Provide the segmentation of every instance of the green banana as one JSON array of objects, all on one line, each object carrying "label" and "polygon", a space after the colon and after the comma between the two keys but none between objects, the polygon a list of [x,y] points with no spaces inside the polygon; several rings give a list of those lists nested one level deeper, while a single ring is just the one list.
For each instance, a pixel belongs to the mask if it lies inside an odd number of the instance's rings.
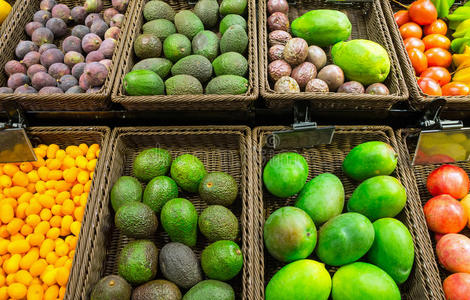
[{"label": "green banana", "polygon": [[451,8],[455,1],[456,0],[432,0],[432,2],[435,6],[438,12],[438,17],[440,18],[444,18],[448,16]]}]

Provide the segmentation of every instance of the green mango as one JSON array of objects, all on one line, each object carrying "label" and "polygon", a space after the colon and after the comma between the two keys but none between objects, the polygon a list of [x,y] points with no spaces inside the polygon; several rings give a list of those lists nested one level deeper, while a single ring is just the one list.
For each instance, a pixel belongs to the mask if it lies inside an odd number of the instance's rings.
[{"label": "green mango", "polygon": [[283,262],[289,262],[308,257],[313,251],[316,245],[317,239],[317,231],[315,225],[307,213],[296,207],[287,206],[278,209],[269,216],[264,225],[264,243],[269,253],[276,259]]},{"label": "green mango", "polygon": [[394,279],[397,284],[402,284],[408,279],[414,262],[414,248],[412,236],[404,224],[398,220],[391,218],[382,218],[373,223],[375,234],[374,242],[367,255],[368,260],[385,271]]},{"label": "green mango", "polygon": [[344,193],[344,188],[339,178],[331,173],[325,173],[319,175],[306,184],[297,198],[295,206],[302,209],[308,213],[317,226],[326,222],[330,219],[338,215],[343,211],[345,194]]},{"label": "green mango", "polygon": [[399,289],[391,277],[384,271],[374,265],[362,262],[357,262],[339,268],[334,275],[332,281],[332,300],[401,300],[401,295]]},{"label": "green mango", "polygon": [[285,266],[276,273],[271,279],[266,287],[265,300],[302,300],[306,299],[319,300],[327,300],[330,294],[331,288],[331,277],[323,264],[314,260],[305,259],[293,262]]},{"label": "green mango", "polygon": [[321,227],[319,231],[318,245],[316,249],[316,253],[320,260],[329,265],[334,266],[339,266],[354,262],[366,254],[372,245],[374,238],[374,229],[372,223],[364,216],[358,213],[344,213],[330,220]]},{"label": "green mango", "polygon": [[323,10],[313,10],[306,13],[292,22],[291,27],[292,33],[297,37],[303,38],[310,45],[316,45],[322,47],[326,47],[334,44],[338,42],[347,40],[351,34],[352,26],[347,16],[342,12],[334,10],[321,9]]},{"label": "green mango", "polygon": [[407,197],[405,188],[396,178],[389,176],[377,176],[366,180],[363,182],[356,188],[348,202],[347,207],[348,211],[361,213],[367,217],[372,221],[382,218],[389,217],[394,217],[399,214],[406,204]]},{"label": "green mango", "polygon": [[353,179],[360,181],[379,175],[390,175],[395,169],[397,165],[398,154],[395,151],[390,145],[380,141],[371,141],[369,142],[363,143],[353,148],[346,157],[343,162],[343,170],[347,175]]}]

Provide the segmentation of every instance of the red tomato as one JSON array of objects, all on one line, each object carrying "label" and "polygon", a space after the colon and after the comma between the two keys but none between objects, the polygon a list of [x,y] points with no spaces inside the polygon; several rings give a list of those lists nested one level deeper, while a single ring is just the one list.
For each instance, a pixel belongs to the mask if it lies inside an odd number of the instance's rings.
[{"label": "red tomato", "polygon": [[439,48],[448,50],[450,47],[451,43],[449,39],[445,36],[440,34],[430,34],[432,35],[428,35],[423,38],[423,43],[425,44],[426,50],[433,48]]},{"label": "red tomato", "polygon": [[419,50],[423,52],[425,51],[425,45],[421,39],[413,37],[412,37],[404,40],[404,44],[407,52],[408,51],[414,48]]},{"label": "red tomato", "polygon": [[443,287],[446,299],[470,299],[469,294],[470,296],[470,274],[466,273],[454,273],[446,278],[443,283]]},{"label": "red tomato", "polygon": [[411,37],[415,37],[421,39],[423,34],[422,29],[418,24],[411,22],[409,22],[403,25],[399,28],[400,32],[401,35],[403,39],[406,39]]},{"label": "red tomato", "polygon": [[432,171],[428,176],[426,186],[431,195],[435,196],[445,194],[449,195],[456,199],[461,199],[465,197],[469,192],[469,178],[466,172],[461,168],[457,166],[447,164],[439,167]]},{"label": "red tomato", "polygon": [[466,96],[470,93],[470,89],[466,84],[459,82],[452,82],[443,86],[442,89],[443,96]]},{"label": "red tomato", "polygon": [[464,229],[467,223],[468,219],[467,213],[459,201],[455,200],[451,195],[444,194],[435,197],[426,202],[423,208],[427,224],[431,231],[445,234],[448,233],[457,233]]},{"label": "red tomato", "polygon": [[434,48],[427,50],[424,54],[426,55],[429,67],[436,66],[445,67],[443,68],[448,68],[451,66],[452,62],[452,56],[450,52],[444,49],[438,48]]},{"label": "red tomato", "polygon": [[409,57],[416,74],[418,75],[420,74],[427,69],[428,65],[427,59],[423,52],[417,49],[412,49],[408,51],[408,55]]},{"label": "red tomato", "polygon": [[416,23],[420,25],[427,25],[431,24],[437,20],[438,15],[437,10],[433,3],[429,0],[417,0],[410,5],[408,12],[411,20]]},{"label": "red tomato", "polygon": [[438,82],[441,87],[445,85],[451,81],[451,75],[447,69],[442,67],[430,67],[420,74],[420,77],[426,77],[431,78]]},{"label": "red tomato", "polygon": [[409,15],[407,10],[401,10],[397,12],[394,15],[395,20],[398,26],[400,27],[406,23],[410,22],[410,20]]},{"label": "red tomato", "polygon": [[447,270],[453,273],[470,273],[470,239],[464,235],[460,234],[447,234],[443,236],[436,246],[436,251],[440,264]]},{"label": "red tomato", "polygon": [[442,96],[442,91],[440,86],[439,83],[434,80],[430,78],[424,77],[420,78],[419,78],[417,82],[419,86],[423,92],[424,93],[430,96]]},{"label": "red tomato", "polygon": [[424,27],[424,34],[426,35],[435,34],[439,34],[446,35],[447,33],[448,28],[446,22],[440,19],[437,20],[431,24]]}]

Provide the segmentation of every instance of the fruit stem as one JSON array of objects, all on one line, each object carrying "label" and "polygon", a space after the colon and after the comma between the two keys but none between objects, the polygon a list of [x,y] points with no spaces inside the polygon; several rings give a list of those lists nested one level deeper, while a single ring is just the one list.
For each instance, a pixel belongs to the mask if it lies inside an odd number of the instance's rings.
[{"label": "fruit stem", "polygon": [[396,0],[393,0],[391,1],[407,9],[408,10],[410,6],[407,6],[401,3]]}]

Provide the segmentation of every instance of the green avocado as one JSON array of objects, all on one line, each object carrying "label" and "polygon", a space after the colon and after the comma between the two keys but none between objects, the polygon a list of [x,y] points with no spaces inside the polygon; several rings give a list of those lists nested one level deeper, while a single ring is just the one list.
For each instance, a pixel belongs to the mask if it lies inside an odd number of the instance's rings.
[{"label": "green avocado", "polygon": [[176,33],[176,28],[172,22],[168,20],[164,19],[156,19],[158,20],[153,20],[144,24],[142,28],[144,34],[153,34],[158,37],[160,41],[164,41],[169,35]]},{"label": "green avocado", "polygon": [[224,282],[215,280],[205,280],[200,282],[194,286],[184,295],[183,300],[235,300],[235,293],[232,287],[228,284]]},{"label": "green avocado", "polygon": [[221,53],[232,52],[237,52],[243,54],[246,50],[248,46],[248,36],[245,30],[242,26],[238,25],[231,25],[225,32],[222,36],[220,43],[220,47]]},{"label": "green avocado", "polygon": [[173,76],[178,75],[190,75],[198,79],[202,83],[207,82],[212,76],[213,69],[210,61],[205,57],[201,55],[190,55],[181,59],[175,63],[171,70]]},{"label": "green avocado", "polygon": [[240,95],[245,94],[248,90],[249,84],[247,79],[243,77],[235,75],[222,75],[214,78],[207,84],[206,89],[206,94],[211,94],[228,95],[226,94],[235,95]]},{"label": "green avocado", "polygon": [[110,198],[112,207],[115,212],[123,205],[132,202],[140,202],[142,198],[142,186],[140,182],[136,178],[129,176],[121,176],[114,184],[111,190]]},{"label": "green avocado", "polygon": [[248,5],[247,0],[222,0],[219,11],[221,15],[236,14],[241,15],[245,14]]},{"label": "green avocado", "polygon": [[131,284],[141,284],[149,281],[155,278],[157,272],[158,254],[158,250],[154,243],[148,240],[136,240],[128,243],[120,252],[118,260],[118,274]]},{"label": "green avocado", "polygon": [[236,52],[226,52],[219,56],[214,60],[212,64],[214,69],[215,76],[228,75],[232,75],[245,76],[248,70],[248,62],[244,56]]},{"label": "green avocado", "polygon": [[158,148],[151,148],[142,151],[138,155],[134,160],[133,169],[135,176],[140,180],[145,182],[149,181],[155,177],[164,175],[168,173],[172,160],[170,152],[164,149]]},{"label": "green avocado", "polygon": [[395,281],[398,285],[404,283],[408,278],[411,272],[414,260],[414,246],[412,236],[404,224],[397,220],[392,218],[382,218],[373,223],[375,234],[374,242],[367,255],[368,260],[372,263],[388,273]]},{"label": "green avocado", "polygon": [[371,141],[369,142],[363,143],[353,148],[346,157],[343,162],[343,169],[346,174],[353,179],[360,181],[379,175],[390,175],[395,169],[397,165],[398,154],[395,151],[390,145],[380,141]]},{"label": "green avocado", "polygon": [[198,223],[200,231],[210,242],[213,242],[221,240],[228,240],[235,241],[238,235],[238,220],[236,216],[228,209],[223,206],[219,205],[211,205],[204,209],[199,218]]},{"label": "green avocado", "polygon": [[217,0],[199,0],[196,4],[194,8],[194,12],[200,19],[204,25],[205,28],[210,28],[214,27],[217,23],[218,19],[219,7]]},{"label": "green avocado", "polygon": [[147,205],[157,214],[159,214],[164,204],[170,200],[178,197],[178,187],[175,181],[169,177],[165,176],[159,176],[152,179],[147,185],[143,193],[143,203]]},{"label": "green avocado", "polygon": [[161,1],[154,0],[147,2],[147,3],[144,7],[143,12],[144,18],[148,21],[159,19],[166,19],[170,21],[174,21],[175,13],[175,12],[171,6],[165,2]]},{"label": "green avocado", "polygon": [[246,32],[247,28],[247,23],[245,19],[241,16],[236,14],[229,14],[224,17],[221,21],[219,25],[219,32],[223,35],[228,28],[233,25],[240,25]]},{"label": "green avocado", "polygon": [[197,223],[198,217],[197,212],[193,204],[188,200],[181,198],[176,198],[167,202],[163,207],[161,211],[161,222],[164,229],[168,234],[170,238],[173,242],[179,242],[193,248],[196,244],[197,236]]},{"label": "green avocado", "polygon": [[132,294],[132,299],[135,300],[157,299],[172,300],[181,300],[182,296],[181,292],[177,286],[173,283],[169,281],[165,280],[154,280],[149,282],[148,282],[135,288]]},{"label": "green avocado", "polygon": [[182,189],[186,191],[194,193],[198,192],[199,185],[202,180],[207,173],[203,164],[196,156],[189,154],[183,154],[175,159],[171,165],[171,171],[170,169],[171,176]]},{"label": "green avocado", "polygon": [[200,32],[193,38],[192,43],[192,47],[193,53],[204,56],[212,62],[217,56],[219,52],[219,37],[215,33],[211,31],[206,30]]},{"label": "green avocado", "polygon": [[182,58],[187,56],[191,54],[191,41],[184,35],[177,33],[169,36],[164,40],[163,46],[163,50],[165,57],[174,63]]},{"label": "green avocado", "polygon": [[141,202],[131,202],[124,205],[119,208],[115,215],[115,224],[118,229],[124,234],[129,237],[134,238],[149,238],[157,231],[158,223],[157,218],[155,214],[149,206]]},{"label": "green avocado", "polygon": [[123,81],[123,85],[127,95],[132,96],[157,95],[164,95],[164,85],[163,81],[160,76],[153,72],[149,70],[136,70],[130,72],[126,74]]},{"label": "green avocado", "polygon": [[166,91],[167,89],[167,95],[192,95],[203,94],[203,89],[202,85],[198,79],[190,75],[177,75],[170,78],[165,81]]},{"label": "green avocado", "polygon": [[141,59],[160,57],[162,50],[162,44],[160,40],[156,35],[152,34],[140,34],[136,39],[134,43],[134,51],[137,57]]},{"label": "green avocado", "polygon": [[134,65],[132,71],[139,70],[149,70],[154,72],[162,78],[162,79],[166,77],[170,72],[172,66],[173,66],[172,62],[167,59],[163,58],[149,58],[141,61]]},{"label": "green avocado", "polygon": [[222,172],[213,172],[208,174],[204,177],[200,183],[198,191],[199,191],[200,198],[210,205],[218,205],[229,206],[233,204],[237,197],[238,191],[238,187],[237,183],[233,177],[226,173]]},{"label": "green avocado", "polygon": [[224,281],[234,278],[241,270],[243,266],[243,255],[241,249],[234,241],[222,240],[211,244],[204,249],[201,255],[201,265],[204,272],[208,278]]},{"label": "green avocado", "polygon": [[360,213],[366,216],[372,221],[382,218],[389,217],[394,217],[399,214],[406,204],[407,197],[405,188],[396,178],[389,176],[377,176],[368,179],[361,183],[354,191],[348,202],[347,207],[348,211],[352,211]]},{"label": "green avocado", "polygon": [[100,280],[94,287],[90,296],[90,300],[130,300],[132,287],[121,277],[116,275],[108,275]]},{"label": "green avocado", "polygon": [[175,16],[175,25],[179,33],[185,35],[188,39],[192,40],[196,34],[204,30],[204,26],[202,22],[196,14],[189,10],[180,10]]},{"label": "green avocado", "polygon": [[319,9],[321,10],[311,10],[293,21],[291,25],[291,29],[294,36],[304,39],[310,45],[315,45],[321,47],[327,47],[341,41],[347,40],[351,36],[352,25],[347,16],[343,13],[337,10]]}]

